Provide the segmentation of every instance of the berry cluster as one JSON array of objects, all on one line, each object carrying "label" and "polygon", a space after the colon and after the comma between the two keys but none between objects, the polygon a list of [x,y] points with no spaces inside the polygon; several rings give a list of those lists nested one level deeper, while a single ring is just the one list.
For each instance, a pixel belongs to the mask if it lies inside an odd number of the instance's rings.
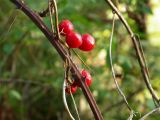
[{"label": "berry cluster", "polygon": [[[83,34],[82,36],[78,33],[74,31],[74,27],[72,23],[68,20],[63,20],[59,25],[59,30],[61,35],[65,37],[66,41],[67,44],[69,48],[78,48],[83,51],[90,51],[94,48],[95,44],[95,39],[89,34]],[[80,84],[76,81],[75,80],[71,83],[68,82],[69,85],[65,88],[66,93],[70,94],[71,93],[75,93],[78,87],[80,87]],[[85,80],[85,84],[88,86],[90,86],[92,82],[92,78],[89,72],[85,70],[83,70],[82,69],[81,74]]]},{"label": "berry cluster", "polygon": [[[77,88],[81,86],[80,85],[77,81],[73,80],[75,81],[70,85],[65,88],[66,93],[70,94],[71,92],[72,94],[76,92]],[[92,82],[92,78],[89,72],[85,70],[82,70],[81,73],[82,77],[85,78],[85,84],[88,86],[90,86]]]},{"label": "berry cluster", "polygon": [[74,27],[72,23],[68,20],[63,20],[59,25],[59,30],[61,34],[61,35],[66,37],[66,42],[70,49],[71,48],[78,48],[83,51],[90,51],[94,48],[95,44],[95,39],[89,34],[83,34],[82,36],[78,33],[74,31]]}]

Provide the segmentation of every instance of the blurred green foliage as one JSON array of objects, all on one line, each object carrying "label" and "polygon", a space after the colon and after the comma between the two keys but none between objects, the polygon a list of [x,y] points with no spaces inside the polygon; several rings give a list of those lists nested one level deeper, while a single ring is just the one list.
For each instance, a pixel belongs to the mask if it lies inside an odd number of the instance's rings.
[{"label": "blurred green foliage", "polygon": [[[67,120],[68,117],[65,111],[62,99],[62,87],[64,71],[63,67],[63,63],[59,56],[55,50],[46,39],[39,29],[33,24],[29,18],[20,11],[15,9],[15,7],[9,0],[0,0],[0,82],[0,119],[5,120]],[[110,68],[108,52],[110,32],[111,32],[112,11],[104,0],[58,0],[59,20],[68,19],[72,21],[77,31],[82,34],[89,33],[95,37],[96,41],[96,46],[94,50],[88,53],[77,50],[77,52],[92,70],[91,73],[93,77],[93,84],[90,88],[103,114],[105,120],[124,120],[128,118],[129,114],[127,108],[123,102],[121,102],[122,98],[117,92],[115,85],[113,81]],[[137,113],[137,115],[134,119],[138,119],[142,115],[148,112],[154,108],[154,104],[148,91],[145,86],[137,60],[133,46],[129,36],[121,23],[117,18],[113,40],[113,60],[116,71],[120,77],[118,80],[120,86],[129,99],[129,103]],[[149,36],[148,27],[148,16],[154,17],[154,3],[149,3],[149,0],[121,0],[118,6],[127,20],[134,32],[140,35],[141,40],[148,63],[152,84],[157,93],[160,93],[160,83],[159,79],[160,65],[158,61],[160,60],[159,46],[154,46],[150,40],[155,36]],[[82,120],[92,120],[93,116],[81,90],[77,90],[79,91],[74,95]],[[25,3],[33,10],[38,12],[44,10],[47,6],[47,2],[42,0],[37,1],[35,0],[25,0]],[[76,56],[73,56],[74,61],[80,69],[86,68],[85,67]],[[73,114],[76,115],[71,97],[67,96],[69,106]],[[51,28],[48,16],[43,19],[50,29]],[[158,115],[154,114],[148,119],[153,120],[158,120]],[[138,17],[141,19],[134,19]],[[158,38],[160,38],[160,32]]]}]

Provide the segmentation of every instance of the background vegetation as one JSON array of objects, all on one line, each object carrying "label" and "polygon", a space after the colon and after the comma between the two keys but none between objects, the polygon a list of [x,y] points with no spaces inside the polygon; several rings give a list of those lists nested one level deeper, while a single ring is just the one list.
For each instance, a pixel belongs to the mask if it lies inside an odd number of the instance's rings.
[{"label": "background vegetation", "polygon": [[[15,6],[7,0],[0,0],[0,120],[66,120],[68,119],[62,100],[62,87],[64,71],[63,67],[63,63],[57,53],[37,27],[31,22],[29,18],[20,11],[15,9]],[[77,31],[81,33],[81,34],[88,33],[92,34],[96,40],[96,48],[91,52],[87,53],[76,50],[91,69],[91,73],[93,77],[93,83],[90,88],[102,112],[105,120],[124,120],[128,118],[129,112],[116,90],[111,74],[108,54],[109,40],[111,30],[112,12],[109,6],[102,0],[58,0],[59,20],[68,19],[72,21]],[[160,32],[159,28],[160,24],[160,5],[158,0],[148,1],[150,0],[121,0],[118,6],[121,11],[131,26],[134,32],[140,36],[149,68],[152,86],[160,96],[160,68],[159,62],[160,58]],[[129,100],[129,104],[138,112],[135,120],[155,107],[151,97],[146,87],[142,78],[140,69],[130,38],[121,22],[117,18],[116,23],[116,27],[113,39],[113,60],[120,86]],[[74,96],[82,119],[83,120],[90,120],[94,118],[80,89]],[[47,6],[47,2],[42,0],[25,0],[25,3],[36,12],[44,10]],[[74,61],[80,69],[86,68],[74,55],[73,57]],[[73,114],[75,113],[71,98],[68,96],[69,105]],[[159,120],[158,114],[154,114],[148,119],[153,120]],[[43,19],[50,28],[49,17]]]}]

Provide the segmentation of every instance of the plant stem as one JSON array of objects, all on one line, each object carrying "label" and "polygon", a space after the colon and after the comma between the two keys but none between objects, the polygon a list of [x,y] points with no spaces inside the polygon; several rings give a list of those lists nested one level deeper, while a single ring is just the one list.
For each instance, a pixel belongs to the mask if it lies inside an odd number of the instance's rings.
[{"label": "plant stem", "polygon": [[105,0],[110,6],[111,7],[114,12],[115,10],[115,12],[123,24],[130,35],[131,38],[136,52],[137,58],[141,68],[141,70],[145,84],[146,84],[147,88],[149,91],[153,99],[156,103],[158,105],[160,104],[159,102],[159,98],[154,91],[154,89],[153,89],[151,84],[149,78],[148,68],[145,62],[145,59],[144,54],[141,47],[138,45],[140,45],[138,40],[136,36],[133,32],[131,28],[128,24],[124,17],[123,16],[117,8],[113,3],[111,0]]},{"label": "plant stem", "polygon": [[32,21],[43,33],[48,39],[49,41],[54,47],[55,48],[62,59],[64,62],[67,58],[70,63],[71,71],[72,75],[77,82],[79,82],[85,97],[87,100],[89,104],[94,116],[96,120],[103,120],[102,114],[101,113],[91,92],[87,86],[86,85],[84,81],[82,80],[83,78],[80,73],[80,72],[77,67],[72,60],[68,55],[68,52],[63,46],[60,42],[52,33],[49,29],[40,18],[37,14],[29,9],[25,4],[18,0],[9,0],[14,4],[28,16]]}]

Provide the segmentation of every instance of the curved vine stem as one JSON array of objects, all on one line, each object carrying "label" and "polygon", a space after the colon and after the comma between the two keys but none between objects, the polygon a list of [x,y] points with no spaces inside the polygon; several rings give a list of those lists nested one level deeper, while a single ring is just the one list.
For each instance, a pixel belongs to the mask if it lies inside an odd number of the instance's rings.
[{"label": "curved vine stem", "polygon": [[75,100],[72,93],[71,94],[71,89],[70,91],[71,97],[74,105],[74,109],[75,108],[78,119],[79,120],[80,120],[80,118],[79,114]]},{"label": "curved vine stem", "polygon": [[160,105],[159,97],[158,97],[153,88],[150,82],[149,77],[148,68],[145,60],[143,59],[145,59],[144,54],[140,45],[141,44],[137,43],[141,41],[138,41],[130,26],[129,26],[127,22],[123,16],[117,8],[113,3],[111,0],[105,0],[110,6],[111,7],[114,12],[115,10],[115,12],[123,24],[130,35],[131,38],[135,49],[138,61],[140,65],[141,70],[145,84],[146,84],[147,88],[149,91],[153,99],[154,102],[155,100],[156,105]]},{"label": "curved vine stem", "polygon": [[[66,79],[64,79],[63,86],[63,91],[62,89],[63,94],[62,92],[63,96],[63,102],[66,110],[71,120],[75,120],[70,111],[67,103],[65,90],[66,86]],[[66,72],[65,75],[66,77]],[[65,78],[65,77],[64,76],[64,78]]]},{"label": "curved vine stem", "polygon": [[111,69],[113,78],[116,85],[118,91],[120,95],[121,95],[125,102],[129,110],[132,111],[132,109],[129,105],[127,100],[124,94],[119,86],[117,81],[116,78],[114,69],[112,61],[112,46],[113,36],[115,24],[115,19],[116,15],[113,11],[113,18],[112,27],[110,39],[109,50],[109,54]]},{"label": "curved vine stem", "polygon": [[142,117],[138,120],[144,120],[148,117],[155,112],[156,112],[160,111],[160,107],[154,109],[153,110],[146,114]]},{"label": "curved vine stem", "polygon": [[[75,100],[71,91],[71,88],[70,91],[69,91],[73,102],[74,106],[78,119],[79,120],[80,120],[80,118],[79,114]],[[66,79],[67,81],[69,77],[70,65],[70,61],[66,60],[66,66],[67,64],[66,68],[67,66],[66,72],[66,76],[67,74]],[[68,56],[72,57],[71,56],[71,52],[69,47],[68,52]]]},{"label": "curved vine stem", "polygon": [[[69,78],[68,79],[69,73],[69,68],[70,70],[69,65],[69,61],[66,59],[64,62],[64,77],[63,88],[62,93],[63,91],[63,102],[66,110],[71,120],[75,120],[70,111],[67,103],[66,96],[65,89],[67,86],[67,81]],[[70,90],[70,92],[71,92],[71,91]]]}]

